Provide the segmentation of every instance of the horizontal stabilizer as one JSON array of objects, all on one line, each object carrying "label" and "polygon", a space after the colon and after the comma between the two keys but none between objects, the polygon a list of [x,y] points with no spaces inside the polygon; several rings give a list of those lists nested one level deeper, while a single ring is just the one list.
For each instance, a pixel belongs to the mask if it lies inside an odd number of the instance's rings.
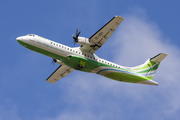
[{"label": "horizontal stabilizer", "polygon": [[149,60],[156,63],[158,62],[159,63],[168,55],[164,53],[161,53],[159,54]]}]

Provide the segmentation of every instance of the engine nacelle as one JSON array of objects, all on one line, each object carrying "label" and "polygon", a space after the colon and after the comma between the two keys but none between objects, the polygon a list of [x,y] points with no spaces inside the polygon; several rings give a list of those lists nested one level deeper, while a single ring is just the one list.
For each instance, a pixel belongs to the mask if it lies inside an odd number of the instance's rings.
[{"label": "engine nacelle", "polygon": [[82,37],[78,37],[78,42],[76,43],[83,45],[90,45],[88,46],[93,45],[95,44],[91,43],[90,43],[88,38]]}]

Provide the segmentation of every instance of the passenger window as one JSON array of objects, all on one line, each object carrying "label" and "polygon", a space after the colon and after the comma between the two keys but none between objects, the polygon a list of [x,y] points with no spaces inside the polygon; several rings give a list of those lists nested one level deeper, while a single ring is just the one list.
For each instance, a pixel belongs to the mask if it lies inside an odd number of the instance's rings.
[{"label": "passenger window", "polygon": [[58,46],[61,47],[61,45]]},{"label": "passenger window", "polygon": [[58,44],[55,45],[58,46]]},{"label": "passenger window", "polygon": [[72,51],[72,49],[69,50]]},{"label": "passenger window", "polygon": [[55,46],[55,43],[54,44]]},{"label": "passenger window", "polygon": [[75,52],[75,50],[72,51]]},{"label": "passenger window", "polygon": [[62,47],[63,49],[63,46]]},{"label": "passenger window", "polygon": [[66,49],[69,50],[69,48]]}]

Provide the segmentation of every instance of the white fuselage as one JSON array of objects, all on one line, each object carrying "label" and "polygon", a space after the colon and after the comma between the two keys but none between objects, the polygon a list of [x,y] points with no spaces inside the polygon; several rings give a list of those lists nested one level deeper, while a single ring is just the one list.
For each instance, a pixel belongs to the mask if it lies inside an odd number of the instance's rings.
[{"label": "white fuselage", "polygon": [[[48,51],[52,53],[54,53],[60,56],[65,57],[72,55],[74,55],[82,57],[105,64],[113,66],[119,68],[123,68],[121,67],[126,68],[122,66],[121,66],[106,60],[100,58],[96,55],[86,51],[81,50],[80,47],[71,48],[71,47],[55,42],[45,38],[41,37],[37,35],[31,34],[31,36],[22,36],[17,38],[17,40],[23,41],[24,42],[28,44],[44,50]],[[47,53],[46,54],[47,56],[52,57],[52,56]],[[26,47],[27,49],[27,46],[23,46]],[[61,59],[60,60],[61,62]]]},{"label": "white fuselage", "polygon": [[[142,66],[138,66],[134,68],[130,67],[124,67],[108,61],[100,58],[93,53],[83,50],[79,47],[72,48],[67,46],[50,40],[33,34],[29,34],[29,35],[18,37],[17,40],[21,45],[29,49],[39,53],[43,54],[52,58],[56,60],[56,63],[61,64],[62,68],[59,67],[58,70],[62,72],[64,72],[60,74],[61,77],[66,75],[73,71],[74,69],[82,71],[87,72],[95,73],[109,78],[112,79],[125,82],[139,83],[144,84],[158,85],[157,83],[149,79],[148,76],[152,73],[146,70],[147,69],[142,67],[147,65],[145,64],[150,63],[149,58],[147,63],[143,64]],[[53,83],[60,79],[58,73],[54,72],[57,73],[52,76],[50,76],[48,80]],[[146,68],[150,70],[151,70],[151,67]],[[158,64],[159,63],[155,64],[158,68]],[[156,70],[154,70],[153,73],[154,75]],[[132,70],[135,69],[136,71]]]}]

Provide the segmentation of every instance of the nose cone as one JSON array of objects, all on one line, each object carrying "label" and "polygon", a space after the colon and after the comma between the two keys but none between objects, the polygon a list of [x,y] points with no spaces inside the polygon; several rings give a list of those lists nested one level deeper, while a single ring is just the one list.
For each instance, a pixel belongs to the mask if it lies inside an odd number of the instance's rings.
[{"label": "nose cone", "polygon": [[17,42],[23,46],[24,46],[24,42],[25,40],[23,36],[18,37],[16,38]]},{"label": "nose cone", "polygon": [[23,37],[17,37],[16,40],[18,41],[22,41],[23,39]]}]

